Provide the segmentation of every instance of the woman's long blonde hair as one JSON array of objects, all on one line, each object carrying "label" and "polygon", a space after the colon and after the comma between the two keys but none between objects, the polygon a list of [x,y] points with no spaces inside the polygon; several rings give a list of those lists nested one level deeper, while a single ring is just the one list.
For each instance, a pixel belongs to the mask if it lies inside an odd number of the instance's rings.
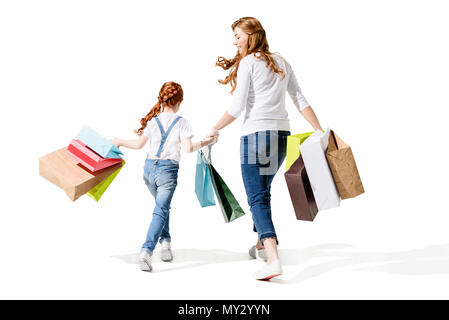
[{"label": "woman's long blonde hair", "polygon": [[230,93],[232,94],[236,87],[236,79],[240,61],[249,54],[260,53],[256,58],[267,62],[267,67],[284,78],[284,72],[278,68],[274,60],[270,51],[265,31],[260,23],[256,18],[250,17],[244,17],[239,19],[232,24],[232,30],[234,31],[237,26],[245,33],[249,35],[247,46],[243,47],[241,55],[238,51],[234,58],[229,60],[221,56],[217,60],[216,65],[221,67],[225,70],[231,69],[229,73],[224,80],[218,80],[219,83],[224,84],[230,83],[232,88]]},{"label": "woman's long blonde hair", "polygon": [[158,102],[153,107],[147,115],[140,120],[141,127],[135,131],[138,135],[142,135],[144,129],[146,128],[147,124],[152,118],[157,116],[162,110],[162,106],[165,105],[171,107],[183,101],[183,91],[181,85],[175,82],[165,82],[161,88],[158,97]]}]

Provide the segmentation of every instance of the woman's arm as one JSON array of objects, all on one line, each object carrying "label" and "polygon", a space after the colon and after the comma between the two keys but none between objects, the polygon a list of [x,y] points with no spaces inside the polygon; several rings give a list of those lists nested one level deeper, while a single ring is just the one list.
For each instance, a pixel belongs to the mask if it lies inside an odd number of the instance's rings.
[{"label": "woman's arm", "polygon": [[148,140],[148,136],[142,135],[138,138],[133,140],[125,140],[117,138],[112,139],[111,142],[118,147],[122,146],[127,148],[134,149],[142,149]]},{"label": "woman's arm", "polygon": [[182,149],[183,147],[184,152],[189,153],[196,151],[203,147],[207,146],[207,145],[216,143],[218,138],[216,137],[208,137],[200,141],[193,142],[190,138],[186,138],[181,141]]},{"label": "woman's arm", "polygon": [[322,132],[322,129],[318,119],[314,111],[311,106],[309,106],[300,111],[303,116],[310,124],[314,129],[315,130],[321,130]]},{"label": "woman's arm", "polygon": [[220,130],[227,126],[235,120],[244,110],[247,104],[248,96],[250,87],[251,79],[251,73],[250,69],[245,60],[242,60],[240,64],[237,72],[236,87],[234,92],[233,97],[232,103],[230,107],[211,130],[209,136],[218,136],[218,130]]},{"label": "woman's arm", "polygon": [[287,65],[287,68],[290,74],[289,81],[287,86],[287,90],[294,104],[302,115],[309,123],[315,130],[322,130],[321,126],[316,115],[304,96],[299,86],[294,72],[290,65]]},{"label": "woman's arm", "polygon": [[227,112],[224,113],[224,114],[216,124],[213,128],[210,134],[210,136],[217,136],[218,134],[218,130],[220,130],[222,129],[231,123],[237,118],[235,117],[234,117]]}]

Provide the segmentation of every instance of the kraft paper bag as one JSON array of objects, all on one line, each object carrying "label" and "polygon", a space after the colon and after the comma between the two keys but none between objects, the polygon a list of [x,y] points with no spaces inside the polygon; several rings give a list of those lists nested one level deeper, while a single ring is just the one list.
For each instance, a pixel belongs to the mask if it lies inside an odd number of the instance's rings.
[{"label": "kraft paper bag", "polygon": [[101,197],[121,170],[125,164],[125,162],[123,159],[121,167],[118,169],[108,177],[92,189],[87,192],[86,195],[98,202]]},{"label": "kraft paper bag", "polygon": [[79,140],[73,139],[70,143],[68,147],[67,152],[72,156],[80,163],[91,171],[94,172],[100,170],[118,163],[122,163],[122,159],[116,158],[104,158],[92,150]]},{"label": "kraft paper bag", "polygon": [[291,135],[287,137],[287,143],[286,164],[286,171],[288,171],[292,164],[299,158],[300,154],[300,150],[299,146],[311,135],[314,133],[312,132],[307,132],[309,133],[304,133],[293,135]]},{"label": "kraft paper bag", "polygon": [[299,158],[291,165],[289,170],[284,173],[285,178],[292,202],[297,220],[313,221],[318,212],[317,204],[316,204],[311,186],[307,174],[302,157],[300,155]]},{"label": "kraft paper bag", "polygon": [[118,169],[122,165],[120,163],[96,172],[91,172],[78,163],[74,158],[67,153],[67,147],[65,147],[39,158],[39,174],[46,179],[64,190],[71,200],[74,201],[100,183]]},{"label": "kraft paper bag", "polygon": [[91,149],[97,153],[104,158],[117,158],[121,159],[120,155],[123,154],[113,143],[96,132],[90,128],[86,125],[84,125],[78,134],[76,139],[81,141]]},{"label": "kraft paper bag", "polygon": [[195,179],[195,192],[202,208],[203,207],[211,206],[215,205],[214,192],[212,183],[210,170],[208,164],[202,151],[200,149],[197,154],[197,159]]},{"label": "kraft paper bag", "polygon": [[241,207],[233,194],[223,179],[218,173],[214,167],[211,162],[211,147],[210,146],[203,148],[206,160],[210,171],[213,188],[226,223],[233,221],[238,218],[244,215],[245,213]]},{"label": "kraft paper bag", "polygon": [[329,145],[326,154],[327,159],[339,193],[342,199],[352,198],[364,193],[364,190],[354,158],[351,147],[343,142],[331,129],[329,139]]},{"label": "kraft paper bag", "polygon": [[312,189],[317,206],[319,211],[337,207],[339,206],[341,200],[326,158],[326,152],[328,145],[330,131],[328,128],[325,132],[317,131],[315,132],[301,144],[300,149]]}]

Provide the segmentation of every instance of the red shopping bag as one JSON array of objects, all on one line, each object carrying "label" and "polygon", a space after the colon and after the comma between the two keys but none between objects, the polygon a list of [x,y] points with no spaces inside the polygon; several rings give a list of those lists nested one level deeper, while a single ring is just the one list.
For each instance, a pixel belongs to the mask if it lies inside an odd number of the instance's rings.
[{"label": "red shopping bag", "polygon": [[73,139],[70,143],[66,151],[84,166],[92,172],[96,172],[97,171],[114,165],[122,162],[122,159],[114,158],[104,158],[102,157],[92,150],[79,140]]}]

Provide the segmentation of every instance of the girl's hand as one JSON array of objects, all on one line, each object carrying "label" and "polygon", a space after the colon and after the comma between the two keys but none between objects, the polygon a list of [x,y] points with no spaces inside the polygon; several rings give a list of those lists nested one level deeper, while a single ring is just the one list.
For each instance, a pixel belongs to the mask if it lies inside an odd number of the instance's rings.
[{"label": "girl's hand", "polygon": [[114,138],[110,140],[116,147],[120,147],[121,146],[120,141],[118,138]]}]

